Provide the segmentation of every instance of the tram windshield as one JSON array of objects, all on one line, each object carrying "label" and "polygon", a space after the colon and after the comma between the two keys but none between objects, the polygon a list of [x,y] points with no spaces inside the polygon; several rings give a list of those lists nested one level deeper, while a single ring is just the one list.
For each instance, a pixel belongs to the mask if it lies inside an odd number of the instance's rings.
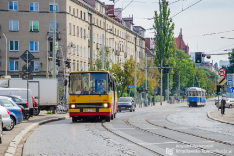
[{"label": "tram windshield", "polygon": [[205,91],[188,91],[188,96],[197,96],[195,97],[200,96],[206,97],[205,96]]},{"label": "tram windshield", "polygon": [[108,74],[106,73],[73,73],[71,74],[70,75],[70,95],[86,95],[105,94],[109,94],[110,90],[110,89],[108,81]]}]

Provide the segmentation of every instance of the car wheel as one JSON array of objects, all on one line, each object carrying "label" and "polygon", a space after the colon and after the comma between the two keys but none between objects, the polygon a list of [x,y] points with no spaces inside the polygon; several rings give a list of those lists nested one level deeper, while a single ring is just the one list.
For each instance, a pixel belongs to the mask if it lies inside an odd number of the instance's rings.
[{"label": "car wheel", "polygon": [[9,131],[13,129],[15,125],[15,121],[14,117],[10,116],[11,120],[11,125],[7,127],[6,127],[3,129]]},{"label": "car wheel", "polygon": [[233,108],[232,107],[232,105],[229,105],[229,109]]},{"label": "car wheel", "polygon": [[24,116],[24,119],[28,120],[30,117],[30,115],[26,115],[28,116]]},{"label": "car wheel", "polygon": [[118,111],[121,112],[121,109]]},{"label": "car wheel", "polygon": [[111,120],[114,120],[114,114],[111,115]]},{"label": "car wheel", "polygon": [[35,113],[33,114],[36,116],[40,114],[40,107],[38,107],[38,111]]},{"label": "car wheel", "polygon": [[111,118],[112,117],[107,117],[105,118],[106,122],[110,122]]},{"label": "car wheel", "polygon": [[77,117],[72,117],[72,122],[77,122]]}]

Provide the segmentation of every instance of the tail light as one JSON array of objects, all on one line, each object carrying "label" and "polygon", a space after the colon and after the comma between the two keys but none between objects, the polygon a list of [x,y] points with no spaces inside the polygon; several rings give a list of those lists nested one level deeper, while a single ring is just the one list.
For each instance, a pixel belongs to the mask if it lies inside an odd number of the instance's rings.
[{"label": "tail light", "polygon": [[22,113],[22,109],[20,109],[20,113]]},{"label": "tail light", "polygon": [[69,105],[69,110],[70,108],[70,103]]},{"label": "tail light", "polygon": [[33,96],[32,98],[33,106],[35,109],[35,103],[33,101]]},{"label": "tail light", "polygon": [[28,102],[26,102],[26,105],[28,109]]},{"label": "tail light", "polygon": [[10,115],[10,113],[6,108],[7,113]]}]

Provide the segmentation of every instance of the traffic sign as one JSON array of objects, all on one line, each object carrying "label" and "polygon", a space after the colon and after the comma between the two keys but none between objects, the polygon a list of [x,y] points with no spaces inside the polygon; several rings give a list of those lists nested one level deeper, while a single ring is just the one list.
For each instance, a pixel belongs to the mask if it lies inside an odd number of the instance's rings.
[{"label": "traffic sign", "polygon": [[220,68],[222,69],[219,69],[218,73],[220,76],[224,76],[225,78],[226,74],[226,70],[224,68]]},{"label": "traffic sign", "polygon": [[233,80],[234,74],[227,74],[227,85],[233,87]]},{"label": "traffic sign", "polygon": [[27,49],[20,57],[23,61],[27,63],[31,61],[34,57]]},{"label": "traffic sign", "polygon": [[227,80],[226,81],[226,77],[220,77],[218,81],[219,85],[224,85]]},{"label": "traffic sign", "polygon": [[157,92],[157,88],[154,88],[153,92],[154,90],[155,94]]},{"label": "traffic sign", "polygon": [[130,86],[127,88],[135,88],[135,86]]},{"label": "traffic sign", "polygon": [[141,87],[142,88],[144,88],[143,84]]},{"label": "traffic sign", "polygon": [[28,65],[28,70],[27,68],[27,64],[25,64],[22,68],[23,73],[29,72],[30,74],[33,70],[33,69],[31,65]]},{"label": "traffic sign", "polygon": [[227,92],[229,93],[233,93],[233,88],[227,88]]}]

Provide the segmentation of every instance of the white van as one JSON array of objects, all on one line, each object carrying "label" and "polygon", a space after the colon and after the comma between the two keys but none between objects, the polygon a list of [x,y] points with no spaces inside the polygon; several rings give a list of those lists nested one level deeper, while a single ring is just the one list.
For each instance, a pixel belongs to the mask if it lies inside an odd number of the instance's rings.
[{"label": "white van", "polygon": [[19,96],[24,100],[28,102],[28,106],[30,110],[30,115],[33,115],[34,110],[33,103],[33,99],[32,92],[29,88],[28,91],[28,99],[30,100],[27,100],[27,89],[25,88],[0,88],[0,95],[15,95]]}]

